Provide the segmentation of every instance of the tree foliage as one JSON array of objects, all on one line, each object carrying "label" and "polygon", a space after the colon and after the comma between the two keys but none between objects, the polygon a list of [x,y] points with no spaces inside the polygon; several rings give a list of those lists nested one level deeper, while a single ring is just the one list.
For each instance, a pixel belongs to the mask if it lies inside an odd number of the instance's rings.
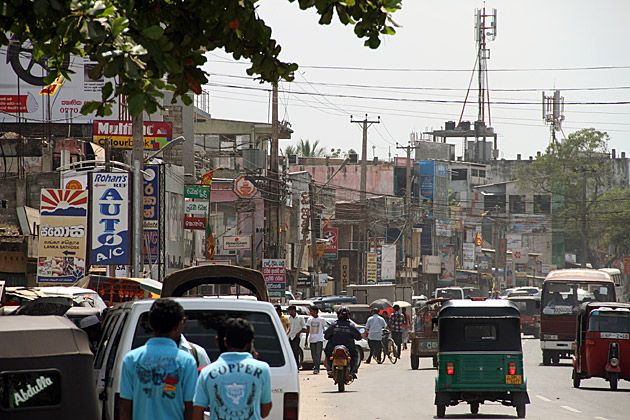
[{"label": "tree foliage", "polygon": [[572,133],[562,142],[550,144],[545,153],[530,164],[523,166],[517,174],[520,184],[532,191],[544,192],[553,194],[555,202],[561,204],[553,210],[554,228],[562,231],[565,235],[565,244],[580,255],[583,261],[597,261],[593,248],[596,243],[596,233],[592,227],[599,221],[597,208],[603,192],[610,188],[612,171],[608,150],[608,134],[589,127]]},{"label": "tree foliage", "polygon": [[[275,82],[281,79],[292,80],[297,64],[280,60],[281,47],[272,37],[272,30],[257,14],[257,0],[148,0],[144,1],[124,0],[52,0],[14,1],[0,0],[0,45],[29,40],[33,45],[33,59],[47,61],[50,70],[49,81],[53,81],[59,74],[71,79],[71,69],[64,68],[64,61],[69,54],[87,57],[98,63],[89,74],[93,78],[107,77],[116,79],[115,85],[107,82],[102,91],[102,102],[85,104],[82,113],[96,112],[98,116],[110,115],[115,98],[120,95],[127,96],[130,114],[137,115],[143,111],[154,113],[158,108],[164,90],[173,91],[175,99],[179,97],[188,105],[193,101],[188,92],[200,93],[202,85],[209,81],[202,67],[206,60],[204,53],[222,48],[237,60],[243,58],[252,61],[246,72],[250,75],[258,75],[262,81]],[[353,25],[356,36],[365,39],[365,45],[371,48],[379,47],[381,35],[391,35],[395,33],[391,14],[401,7],[401,0],[287,0],[303,9],[315,9],[320,17],[319,24],[326,25],[332,22],[334,14],[343,25]]]},{"label": "tree foliage", "polygon": [[285,156],[294,155],[305,157],[321,157],[325,156],[325,149],[319,145],[319,140],[311,141],[307,139],[300,139],[300,142],[296,145],[290,145],[285,148]]},{"label": "tree foliage", "polygon": [[596,220],[594,224],[595,229],[600,233],[600,246],[604,251],[612,250],[612,258],[630,254],[630,188],[626,187],[617,187],[608,191],[601,195],[595,208]]}]

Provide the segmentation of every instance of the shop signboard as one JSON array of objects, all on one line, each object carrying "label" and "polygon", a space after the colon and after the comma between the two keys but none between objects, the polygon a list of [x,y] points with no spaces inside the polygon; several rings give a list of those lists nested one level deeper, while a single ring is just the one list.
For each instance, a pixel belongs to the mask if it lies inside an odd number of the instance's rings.
[{"label": "shop signboard", "polygon": [[324,247],[324,258],[332,260],[336,260],[338,252],[338,227],[324,227],[322,231],[323,238],[327,240]]},{"label": "shop signboard", "polygon": [[189,199],[210,200],[210,186],[206,185],[186,185],[184,191],[184,197]]},{"label": "shop signboard", "polygon": [[382,249],[381,280],[388,281],[392,281],[396,279],[396,244],[386,244],[381,247]]},{"label": "shop signboard", "polygon": [[475,260],[475,244],[470,242],[465,242],[467,243],[463,243],[463,255],[462,268],[465,270],[474,270]]},{"label": "shop signboard", "polygon": [[441,260],[440,256],[427,255],[423,255],[422,258],[423,273],[430,274],[441,274]]},{"label": "shop signboard", "polygon": [[74,283],[85,275],[86,242],[87,232],[88,191],[83,190],[50,189],[42,189],[41,194],[37,281],[41,283],[49,282],[60,283]]},{"label": "shop signboard", "polygon": [[269,296],[272,298],[283,298],[285,293],[286,285],[286,261],[283,259],[263,259],[262,272],[268,291]]},{"label": "shop signboard", "polygon": [[160,220],[160,165],[145,165],[144,184],[144,195],[143,199],[144,211],[143,233],[144,241],[144,260],[145,264],[157,264],[160,259],[159,251],[160,237],[160,232],[159,228]]},{"label": "shop signboard", "polygon": [[[108,138],[111,148],[118,149],[133,149],[132,121],[107,120],[93,120],[93,142],[104,148]],[[144,121],[143,126],[144,150],[158,150],[169,144],[172,140],[172,123],[168,122],[154,121]]]},{"label": "shop signboard", "polygon": [[223,250],[249,250],[251,247],[251,236],[247,235],[242,236],[222,236],[222,246]]},{"label": "shop signboard", "polygon": [[208,213],[209,203],[205,202],[201,202],[187,201],[185,204],[185,211],[184,209],[185,214],[190,215],[206,217]]},{"label": "shop signboard", "polygon": [[90,263],[97,265],[130,265],[130,203],[132,198],[130,194],[130,177],[128,172],[113,172],[111,173],[91,173],[92,204],[91,209],[92,220],[91,225],[91,242]]},{"label": "shop signboard", "polygon": [[367,252],[367,274],[366,279],[368,284],[376,284],[377,280],[377,271],[378,267],[377,262],[377,252]]}]

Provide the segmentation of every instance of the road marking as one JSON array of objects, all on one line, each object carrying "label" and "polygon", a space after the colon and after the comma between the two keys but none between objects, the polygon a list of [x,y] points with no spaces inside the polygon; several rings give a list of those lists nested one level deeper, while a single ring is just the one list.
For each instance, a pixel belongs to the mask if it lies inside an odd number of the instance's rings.
[{"label": "road marking", "polygon": [[581,413],[581,411],[576,409],[569,406],[564,406],[564,405],[560,407],[563,408],[568,411],[575,413]]},{"label": "road marking", "polygon": [[607,418],[601,417],[595,417],[596,420],[608,420]]},{"label": "road marking", "polygon": [[545,397],[540,395],[536,395],[536,397],[543,401],[547,402],[551,402],[551,400]]}]

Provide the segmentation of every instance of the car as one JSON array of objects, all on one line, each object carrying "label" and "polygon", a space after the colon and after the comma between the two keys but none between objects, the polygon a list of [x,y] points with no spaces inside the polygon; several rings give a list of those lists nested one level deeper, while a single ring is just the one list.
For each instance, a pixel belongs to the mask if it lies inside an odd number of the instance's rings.
[{"label": "car", "polygon": [[516,296],[523,296],[525,293],[530,296],[541,296],[541,289],[534,287],[525,286],[523,287],[517,287],[513,289],[508,292],[507,297]]},{"label": "car", "polygon": [[5,289],[6,295],[7,306],[19,306],[26,302],[34,300],[40,297],[63,297],[71,299],[73,306],[84,307],[89,307],[96,308],[100,313],[108,307],[97,292],[91,289],[84,288],[73,286],[47,286],[45,287],[10,287]]},{"label": "car", "polygon": [[[225,317],[240,317],[249,320],[256,330],[254,345],[257,357],[270,365],[273,405],[269,419],[298,418],[299,388],[298,370],[287,336],[273,305],[263,300],[269,299],[261,272],[240,267],[217,265],[191,267],[171,274],[165,278],[162,297],[170,297],[182,305],[186,313],[187,320],[183,334],[187,340],[204,348],[212,361],[216,360],[219,354],[215,331]],[[148,320],[149,310],[154,301],[149,299],[123,302],[108,311],[103,324],[103,331],[94,362],[96,387],[103,404],[104,418],[116,418],[115,409],[118,403],[122,362],[125,355],[131,350],[144,344],[152,335]],[[201,284],[228,284],[232,281],[246,287],[249,282],[259,300],[212,297],[180,297]]]},{"label": "car", "polygon": [[439,288],[435,289],[434,294],[434,298],[462,299],[465,299],[464,290],[460,287],[445,287],[443,288]]},{"label": "car", "polygon": [[[312,367],[313,361],[311,353],[306,343],[306,334],[302,334],[300,340],[300,365],[303,369],[307,367]],[[363,338],[355,341],[359,355],[359,361],[362,361],[370,351],[367,339]],[[327,329],[337,318],[336,314],[334,314],[334,320],[331,316],[323,316],[332,314],[324,314],[320,313],[320,317],[324,319],[327,324]],[[362,335],[365,331],[362,325],[354,324],[359,330]],[[305,323],[309,318],[308,316],[304,317]],[[324,339],[324,348],[327,342]],[[322,358],[324,357],[322,353]]]},{"label": "car", "polygon": [[313,304],[318,307],[321,311],[328,312],[332,312],[334,307],[338,305],[343,305],[356,304],[357,300],[355,296],[343,296],[327,296],[319,298],[313,301]]}]

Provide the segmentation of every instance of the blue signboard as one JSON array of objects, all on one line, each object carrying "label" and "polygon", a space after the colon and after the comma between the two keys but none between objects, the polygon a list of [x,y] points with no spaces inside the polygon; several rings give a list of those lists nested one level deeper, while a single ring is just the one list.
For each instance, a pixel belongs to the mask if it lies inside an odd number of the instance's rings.
[{"label": "blue signboard", "polygon": [[420,161],[419,164],[419,175],[420,197],[425,200],[429,200],[433,201],[434,181],[435,161]]},{"label": "blue signboard", "polygon": [[144,244],[144,260],[145,264],[155,264],[159,262],[159,253],[160,233],[159,229],[160,211],[160,165],[146,165],[144,169],[144,195],[143,202],[144,208],[143,212],[144,216],[143,230]]}]

